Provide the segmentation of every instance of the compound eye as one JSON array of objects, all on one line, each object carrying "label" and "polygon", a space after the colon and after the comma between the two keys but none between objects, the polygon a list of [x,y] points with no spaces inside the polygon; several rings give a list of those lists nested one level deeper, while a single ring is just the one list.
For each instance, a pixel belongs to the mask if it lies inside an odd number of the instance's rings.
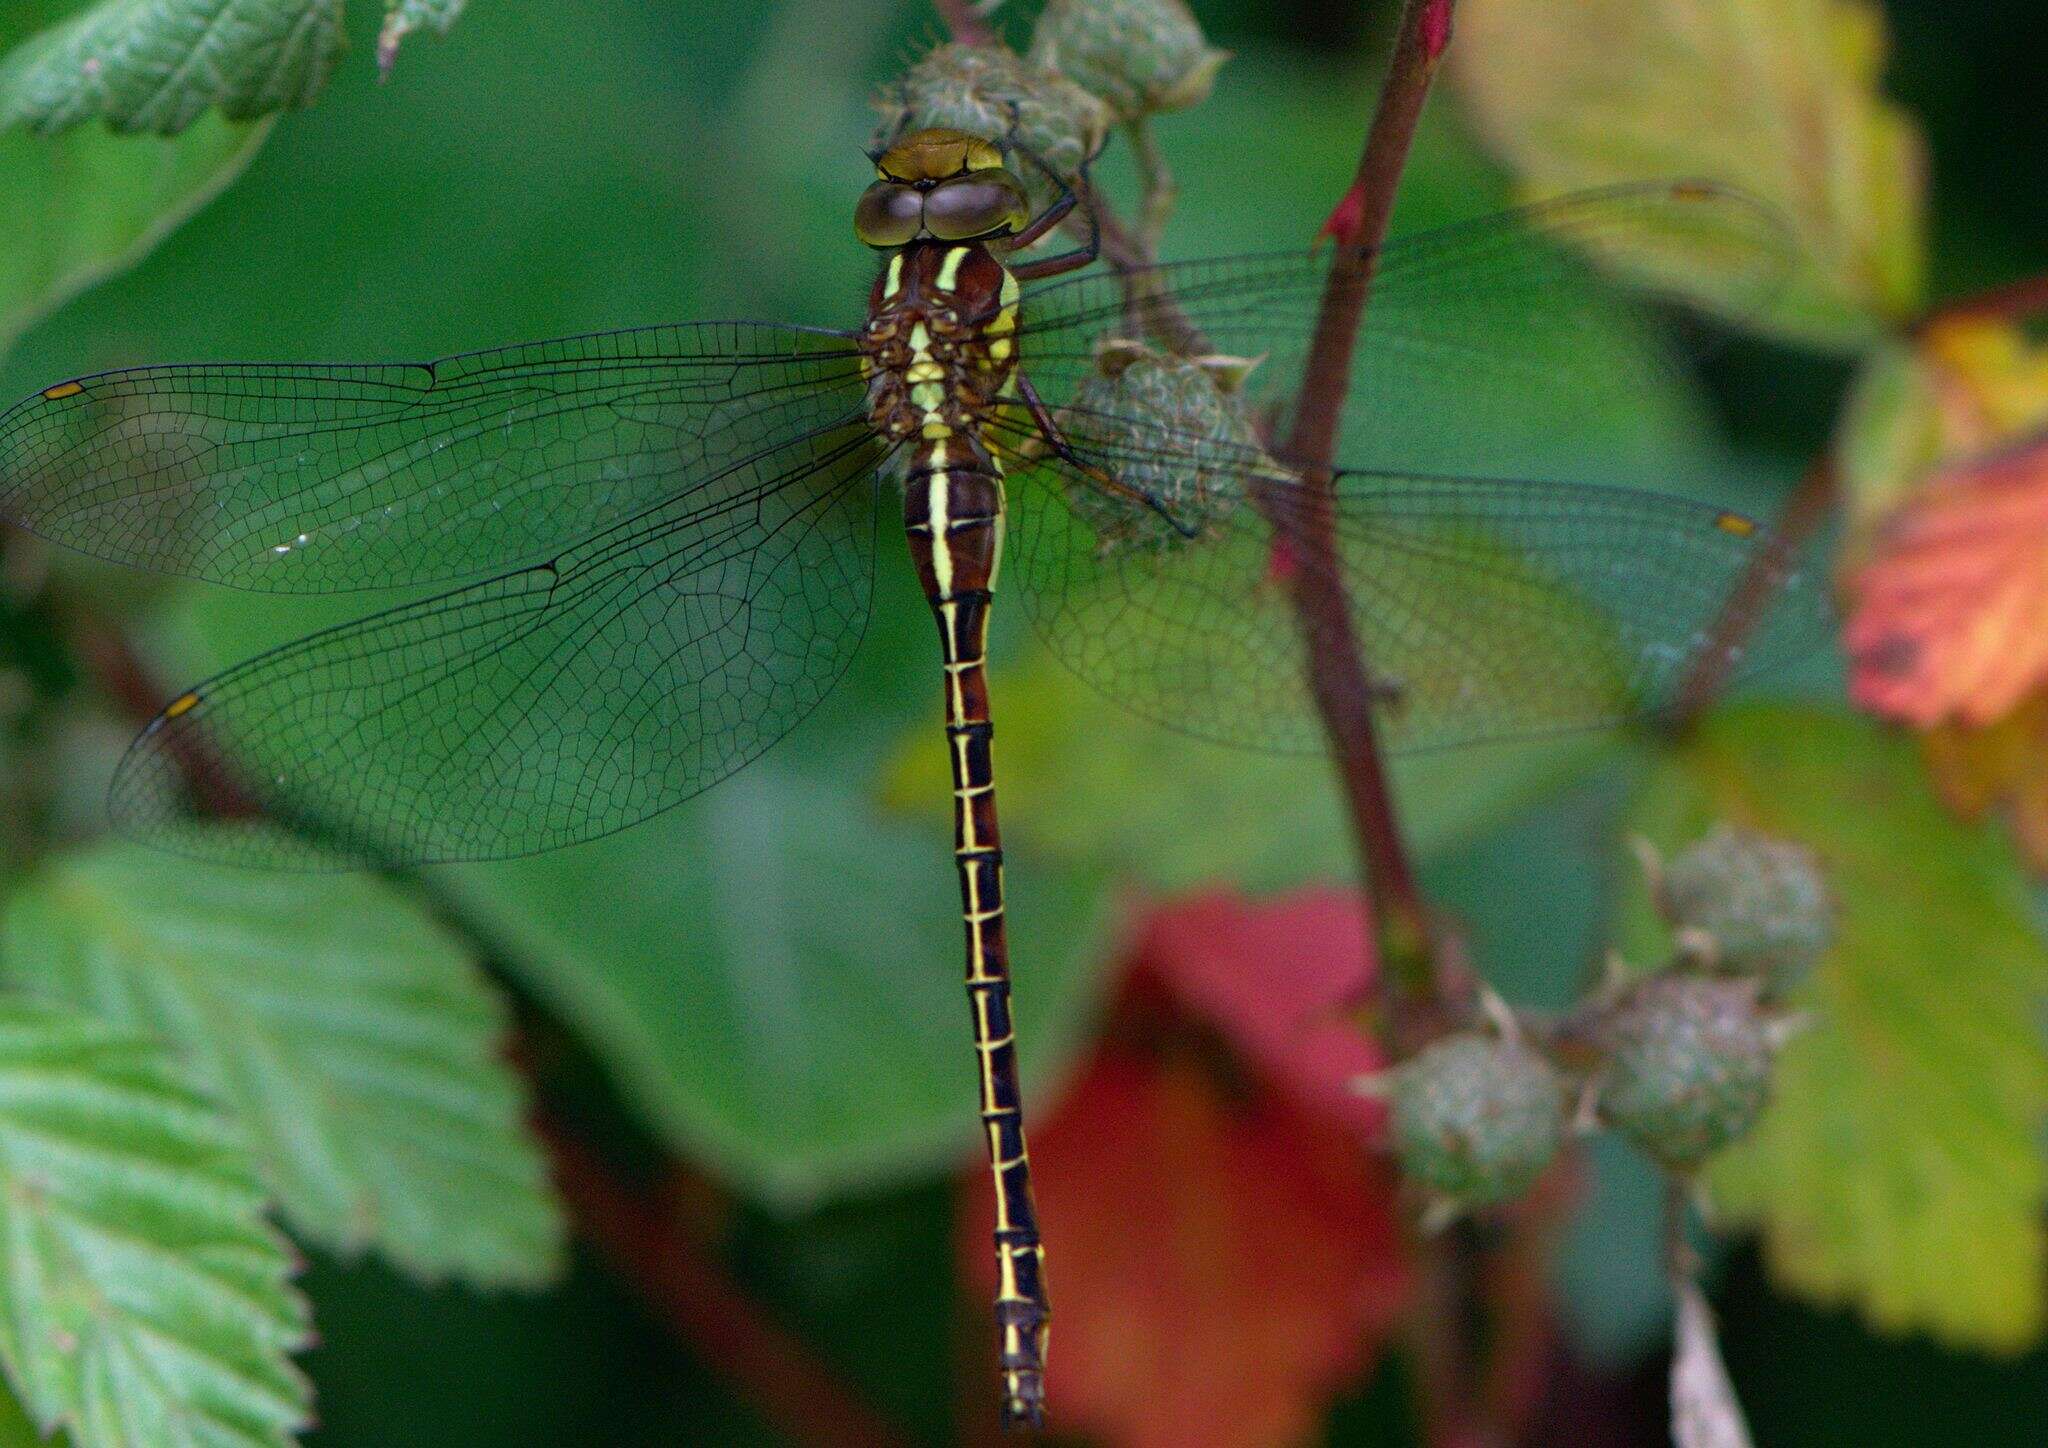
[{"label": "compound eye", "polygon": [[860,240],[871,247],[883,248],[907,245],[917,235],[923,224],[924,196],[913,187],[886,180],[878,180],[868,187],[856,205],[855,230]]},{"label": "compound eye", "polygon": [[969,174],[940,183],[926,195],[924,203],[924,225],[934,236],[946,240],[962,240],[1019,230],[1028,220],[1028,206],[1022,186],[1005,171],[991,170]]}]

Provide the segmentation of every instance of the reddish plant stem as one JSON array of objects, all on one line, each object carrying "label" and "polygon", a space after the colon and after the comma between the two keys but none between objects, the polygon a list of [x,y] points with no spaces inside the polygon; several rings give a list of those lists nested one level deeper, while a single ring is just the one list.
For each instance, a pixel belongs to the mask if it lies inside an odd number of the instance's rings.
[{"label": "reddish plant stem", "polygon": [[592,1241],[689,1349],[741,1392],[771,1426],[794,1442],[848,1448],[903,1448],[907,1441],[817,1361],[807,1347],[777,1324],[682,1232],[668,1210],[621,1182],[591,1148],[557,1120],[536,1111],[534,1127],[550,1152],[556,1184],[583,1234]]},{"label": "reddish plant stem", "polygon": [[992,44],[997,38],[995,31],[971,0],[934,0],[934,7],[954,40],[964,44],[978,46]]},{"label": "reddish plant stem", "polygon": [[1549,1368],[1555,1356],[1556,1328],[1550,1285],[1551,1264],[1566,1203],[1539,1192],[1511,1222],[1505,1239],[1486,1261],[1485,1297],[1492,1310],[1492,1332],[1483,1372],[1483,1388],[1488,1417],[1508,1442],[1524,1440],[1540,1409]]},{"label": "reddish plant stem", "polygon": [[[1333,465],[1354,353],[1397,188],[1427,95],[1450,38],[1454,0],[1406,0],[1383,89],[1352,181],[1322,229],[1337,245],[1316,322],[1298,404],[1280,455],[1303,476],[1302,498],[1291,505],[1284,539],[1298,551],[1291,592],[1307,649],[1310,687],[1331,742],[1373,904],[1391,1051],[1398,1060],[1458,1019],[1470,978],[1446,933],[1436,929],[1407,853],[1374,725],[1377,694],[1350,615],[1337,544]],[[1486,1347],[1470,1339],[1470,1326],[1486,1317],[1505,1252],[1489,1252],[1469,1229],[1415,1242],[1424,1289],[1407,1325],[1426,1436],[1431,1448],[1506,1448],[1506,1422],[1521,1395],[1489,1375]]]},{"label": "reddish plant stem", "polygon": [[1793,561],[1827,519],[1836,498],[1835,473],[1830,453],[1823,452],[1809,465],[1799,484],[1782,504],[1771,539],[1757,553],[1724,602],[1704,642],[1689,661],[1664,722],[1669,733],[1682,734],[1693,726],[1726,682],[1734,666],[1737,651],[1767,612]]},{"label": "reddish plant stem", "polygon": [[1413,1237],[1409,1240],[1417,1271],[1418,1291],[1407,1318],[1403,1335],[1416,1377],[1416,1396],[1422,1411],[1424,1435],[1428,1448],[1505,1448],[1504,1439],[1490,1431],[1479,1415],[1484,1401],[1476,1387],[1480,1376],[1469,1329],[1474,1319],[1472,1308],[1481,1286],[1475,1277],[1480,1251],[1476,1245],[1461,1240],[1469,1225],[1456,1223],[1451,1230],[1459,1239]]},{"label": "reddish plant stem", "polygon": [[[151,723],[170,696],[152,676],[122,630],[86,612],[72,618],[67,635],[86,671],[122,714],[139,727]],[[252,819],[261,812],[236,783],[232,766],[198,739],[173,739],[170,751],[181,772],[204,797],[209,812],[223,819]]]},{"label": "reddish plant stem", "polygon": [[1914,326],[1914,332],[1923,332],[1932,325],[1954,319],[2020,319],[2048,313],[2048,273],[2042,273],[1937,305],[1929,310]]},{"label": "reddish plant stem", "polygon": [[1398,184],[1425,99],[1449,39],[1453,0],[1407,0],[1389,70],[1352,183],[1324,226],[1338,246],[1325,288],[1296,410],[1282,453],[1304,476],[1304,496],[1289,529],[1302,554],[1291,591],[1307,648],[1311,690],[1330,739],[1373,904],[1395,1054],[1404,1054],[1436,1030],[1449,1005],[1432,922],[1404,844],[1374,725],[1376,693],[1353,625],[1336,543],[1333,461],[1356,343]]}]

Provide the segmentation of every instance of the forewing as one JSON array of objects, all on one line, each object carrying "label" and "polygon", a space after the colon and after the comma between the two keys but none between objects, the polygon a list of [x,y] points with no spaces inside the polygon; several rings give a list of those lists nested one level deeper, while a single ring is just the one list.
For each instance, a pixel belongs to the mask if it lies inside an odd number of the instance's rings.
[{"label": "forewing", "polygon": [[131,747],[113,782],[112,811],[119,828],[180,852],[268,865],[310,866],[493,858],[544,850],[600,836],[645,818],[722,779],[764,751],[808,713],[840,677],[865,627],[871,590],[876,438],[859,425],[790,443],[738,466],[547,561],[291,642],[222,673],[171,704]]},{"label": "forewing", "polygon": [[103,559],[260,591],[318,593],[445,582],[536,562],[672,497],[686,506],[696,481],[857,415],[863,388],[854,344],[839,334],[751,323],[708,323],[614,332],[472,353],[432,363],[379,365],[215,364],[145,367],[77,379],[48,388],[0,417],[0,517],[54,542]]},{"label": "forewing", "polygon": [[[1644,325],[1645,302],[1662,314],[1681,301],[1733,322],[1763,312],[1783,289],[1797,256],[1790,234],[1775,213],[1741,194],[1697,183],[1650,183],[1595,191],[1388,241],[1378,260],[1351,372],[1336,457],[1348,466],[1427,475],[1562,476],[1626,482],[1659,459],[1635,446],[1630,424],[1647,384],[1714,340],[1713,332]],[[1018,345],[1023,369],[1055,405],[1091,370],[1102,337],[1136,337],[1175,349],[1260,359],[1246,386],[1251,410],[1272,420],[1271,436],[1283,438],[1326,288],[1332,251],[1299,252],[1166,264],[1125,279],[1103,271],[1026,293]]]}]

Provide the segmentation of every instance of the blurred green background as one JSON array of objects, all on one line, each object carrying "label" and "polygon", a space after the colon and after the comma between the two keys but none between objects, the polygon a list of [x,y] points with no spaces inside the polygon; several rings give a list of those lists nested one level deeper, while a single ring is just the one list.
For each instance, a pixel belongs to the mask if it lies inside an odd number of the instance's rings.
[{"label": "blurred green background", "polygon": [[[71,374],[156,360],[415,357],[634,323],[734,315],[842,325],[859,314],[873,263],[849,231],[874,87],[938,33],[923,0],[590,0],[554,7],[476,0],[451,37],[412,41],[387,87],[368,62],[373,6],[352,17],[358,47],[316,108],[286,117],[244,175],[144,262],[25,333],[0,376],[10,397]],[[883,808],[879,783],[909,737],[936,730],[928,622],[903,561],[886,547],[875,624],[853,678],[790,743],[722,789],[626,836],[542,860],[432,872],[436,894],[488,941],[523,994],[601,1048],[628,1114],[762,1204],[739,1209],[733,1251],[747,1284],[901,1423],[943,1441],[958,1398],[949,1167],[973,1151],[943,813]],[[689,1360],[592,1262],[580,1257],[568,1286],[537,1299],[421,1290],[372,1267],[315,1263],[308,1279],[322,1342],[304,1361],[318,1383],[321,1446],[741,1443],[773,1441],[712,1374]],[[1184,188],[1168,251],[1188,256],[1296,244],[1309,235],[1350,173],[1386,6],[1305,1],[1194,0],[1213,41],[1237,51],[1210,104],[1158,128]],[[1937,296],[2048,264],[2048,158],[2037,101],[2048,16],[2039,5],[1892,0],[1891,93],[1919,113],[1932,139]],[[2048,1417],[2048,1356],[1996,1363],[1870,1337],[1849,1320],[1780,1300],[1738,1251],[1719,1290],[1731,1366],[1765,1445],[2034,1443]],[[1598,940],[1615,782],[1607,769],[1529,814],[1562,765],[1518,762],[1497,789],[1459,788],[1475,766],[1411,774],[1409,796],[1437,896],[1471,922],[1488,972],[1517,1000],[1566,1000]],[[1615,1155],[1561,1265],[1581,1367],[1570,1388],[1656,1439],[1661,1298],[1651,1263],[1653,1182]],[[1046,821],[1012,855],[1023,1022],[1034,1079],[1048,1087],[1085,1041],[1115,915],[1120,844],[1065,850]],[[1764,489],[1791,476],[1829,428],[1843,372],[1834,366],[1750,346],[1720,361],[1711,380],[1745,472]],[[1281,884],[1347,867],[1319,762],[1255,766],[1259,798],[1292,800],[1277,864],[1272,822],[1232,826],[1170,874]],[[181,678],[341,612],[248,596],[150,588],[143,614],[164,673]],[[1507,193],[1439,100],[1414,162],[1396,230],[1493,210]],[[1365,1384],[1333,1421],[1330,1442],[1399,1442],[1399,1395]],[[109,733],[77,758],[72,819],[82,830],[119,740]],[[81,570],[82,586],[139,589]]]}]

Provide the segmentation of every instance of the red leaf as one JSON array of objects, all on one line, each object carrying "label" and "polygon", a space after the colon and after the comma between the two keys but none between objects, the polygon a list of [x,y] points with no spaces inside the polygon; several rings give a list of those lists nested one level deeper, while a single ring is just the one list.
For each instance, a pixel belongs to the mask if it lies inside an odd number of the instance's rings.
[{"label": "red leaf", "polygon": [[[1054,1303],[1047,1402],[1054,1423],[1129,1448],[1280,1448],[1309,1438],[1329,1398],[1353,1379],[1396,1320],[1409,1290],[1391,1187],[1346,1135],[1274,1098],[1228,1102],[1202,1071],[1186,1061],[1160,1063],[1129,1049],[1101,1053],[1034,1141],[1037,1194]],[[959,1245],[968,1278],[983,1294],[993,1290],[993,1264],[985,1227],[993,1211],[986,1172],[975,1172],[960,1215]]]},{"label": "red leaf", "polygon": [[1952,469],[1900,509],[1878,539],[1874,556],[1851,580],[1852,610],[1843,638],[1851,660],[1851,694],[1859,705],[1924,729],[1947,721],[1975,727],[1996,722],[2048,680],[2048,438]]},{"label": "red leaf", "polygon": [[1379,1050],[1353,1017],[1373,989],[1372,948],[1365,911],[1356,891],[1310,890],[1264,905],[1221,893],[1192,897],[1154,912],[1141,931],[1134,952],[1134,971],[1157,982],[1184,1012],[1219,1032],[1243,1061],[1305,1108],[1354,1130],[1364,1141],[1376,1140],[1385,1115],[1381,1103],[1359,1096],[1352,1083],[1383,1064]]}]

